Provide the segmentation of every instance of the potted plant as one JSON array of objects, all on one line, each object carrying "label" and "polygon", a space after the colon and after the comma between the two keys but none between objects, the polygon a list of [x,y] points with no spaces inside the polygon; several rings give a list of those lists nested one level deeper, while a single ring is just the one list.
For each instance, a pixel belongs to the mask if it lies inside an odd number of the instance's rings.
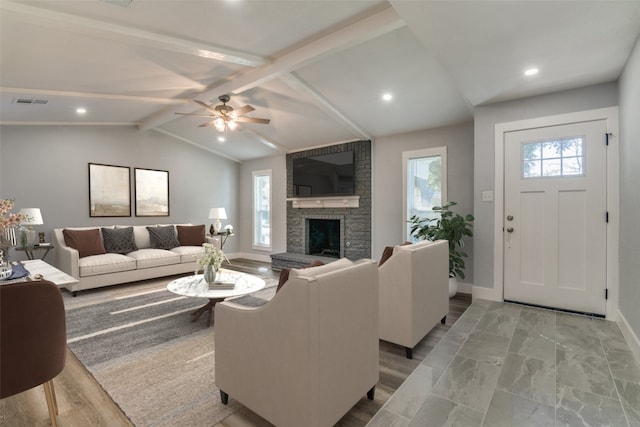
[{"label": "potted plant", "polygon": [[449,202],[441,206],[433,207],[433,211],[440,214],[433,218],[421,218],[416,215],[412,216],[409,221],[411,224],[411,235],[418,239],[424,239],[432,241],[444,239],[449,241],[449,270],[450,284],[449,294],[451,298],[457,291],[457,276],[464,280],[464,275],[465,263],[464,259],[469,255],[461,249],[464,247],[463,236],[473,236],[472,229],[473,215],[469,214],[463,216],[453,212],[450,208],[458,203],[453,202]]}]

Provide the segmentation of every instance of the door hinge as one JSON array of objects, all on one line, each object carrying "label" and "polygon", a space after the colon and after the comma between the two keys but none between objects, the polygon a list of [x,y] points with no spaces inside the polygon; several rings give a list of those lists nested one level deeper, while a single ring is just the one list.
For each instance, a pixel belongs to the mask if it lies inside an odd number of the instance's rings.
[{"label": "door hinge", "polygon": [[605,214],[605,220],[607,224],[609,221],[609,213],[608,210]]},{"label": "door hinge", "polygon": [[605,300],[608,300],[608,290],[606,287],[605,292]]},{"label": "door hinge", "polygon": [[605,134],[606,138],[606,142],[605,140],[607,146],[609,145],[610,137],[611,135],[612,137],[612,133],[609,133],[609,132]]}]

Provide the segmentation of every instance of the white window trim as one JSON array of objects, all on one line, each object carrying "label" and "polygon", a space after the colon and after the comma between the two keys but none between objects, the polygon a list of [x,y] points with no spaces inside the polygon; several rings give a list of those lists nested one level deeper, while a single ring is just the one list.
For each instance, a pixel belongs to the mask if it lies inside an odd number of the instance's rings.
[{"label": "white window trim", "polygon": [[409,160],[419,158],[426,157],[441,156],[441,203],[443,204],[447,203],[447,146],[442,146],[440,147],[435,147],[422,149],[418,150],[406,151],[402,153],[402,227],[401,225],[402,232],[401,241],[407,240],[406,229],[408,219],[407,216],[407,165]]},{"label": "white window trim", "polygon": [[270,251],[272,250],[273,235],[270,236],[270,245],[257,244],[255,240],[256,232],[256,221],[257,219],[255,202],[256,198],[256,193],[255,180],[257,176],[269,176],[270,185],[269,198],[269,227],[272,232],[272,206],[273,208],[272,199],[273,190],[272,169],[266,170],[252,171],[252,246],[253,250]]}]

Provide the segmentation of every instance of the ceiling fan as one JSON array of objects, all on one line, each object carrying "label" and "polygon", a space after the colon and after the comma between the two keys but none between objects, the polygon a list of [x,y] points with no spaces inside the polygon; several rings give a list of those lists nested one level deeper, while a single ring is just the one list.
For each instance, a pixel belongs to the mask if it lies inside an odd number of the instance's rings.
[{"label": "ceiling fan", "polygon": [[222,95],[217,98],[223,103],[214,107],[204,102],[197,100],[193,100],[198,104],[209,112],[209,114],[185,113],[175,113],[182,115],[190,115],[200,117],[206,117],[210,119],[206,122],[201,124],[197,127],[206,127],[212,125],[220,132],[226,132],[227,129],[233,130],[237,127],[237,123],[249,123],[270,124],[270,119],[247,117],[241,117],[244,115],[255,110],[252,106],[248,105],[235,109],[227,104],[230,99],[230,95]]}]

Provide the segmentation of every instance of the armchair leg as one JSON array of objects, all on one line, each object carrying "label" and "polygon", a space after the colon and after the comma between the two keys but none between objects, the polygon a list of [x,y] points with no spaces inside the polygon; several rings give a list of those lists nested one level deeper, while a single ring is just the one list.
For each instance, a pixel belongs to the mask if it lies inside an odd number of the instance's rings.
[{"label": "armchair leg", "polygon": [[441,320],[441,324],[445,324],[446,322],[446,316],[447,318],[446,314]]},{"label": "armchair leg", "polygon": [[228,401],[229,395],[225,392],[221,390],[220,391],[220,395],[222,404],[227,405],[228,403]]},{"label": "armchair leg", "polygon": [[57,401],[55,395],[55,391],[53,387],[53,383],[51,379],[43,384],[47,405],[51,423],[52,427],[57,427],[57,419],[56,417],[58,413]]},{"label": "armchair leg", "polygon": [[406,347],[405,346],[406,358],[409,359],[413,359],[413,353],[412,348]]},{"label": "armchair leg", "polygon": [[367,393],[367,398],[370,400],[374,400],[375,392],[375,384]]}]

